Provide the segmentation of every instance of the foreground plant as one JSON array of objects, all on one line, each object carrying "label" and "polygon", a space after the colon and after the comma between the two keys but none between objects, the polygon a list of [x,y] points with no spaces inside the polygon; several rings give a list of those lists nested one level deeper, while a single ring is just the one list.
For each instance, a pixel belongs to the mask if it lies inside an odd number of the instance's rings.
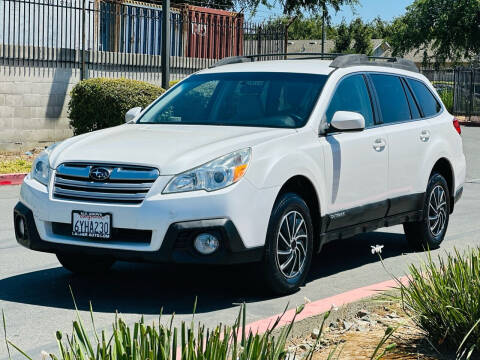
[{"label": "foreground plant", "polygon": [[424,331],[433,346],[443,346],[449,350],[455,350],[457,359],[470,359],[474,351],[478,351],[480,346],[480,248],[469,250],[462,253],[455,249],[453,253],[448,253],[444,256],[439,256],[435,262],[428,250],[426,258],[419,266],[413,264],[409,266],[408,283],[405,285],[388,271],[381,256],[381,251],[374,251],[372,246],[372,253],[377,253],[385,269],[396,281],[400,289],[402,302],[406,311],[418,327]]},{"label": "foreground plant", "polygon": [[[219,325],[211,330],[200,324],[196,328],[193,315],[191,323],[182,322],[180,328],[173,326],[174,314],[167,325],[163,325],[161,313],[157,324],[146,325],[143,317],[131,326],[127,325],[117,314],[115,318],[111,335],[107,335],[106,331],[97,332],[95,325],[92,307],[90,309],[93,338],[89,337],[76,307],[76,319],[73,323],[73,334],[65,336],[59,331],[55,332],[59,350],[59,355],[42,353],[43,359],[47,355],[52,360],[170,360],[182,359],[189,360],[224,360],[229,359],[248,360],[269,360],[286,359],[287,355],[286,346],[287,339],[292,329],[295,317],[303,310],[303,306],[297,308],[293,319],[289,324],[278,331],[276,337],[273,334],[285,312],[277,318],[276,322],[263,334],[246,333],[246,309],[244,303],[240,308],[239,313],[233,326]],[[4,315],[3,319],[5,338],[10,359],[10,345],[30,360],[34,360],[6,337],[6,325]],[[193,314],[197,308],[195,302]]]},{"label": "foreground plant", "polygon": [[446,258],[439,256],[436,264],[429,252],[425,262],[419,266],[410,265],[409,269],[410,275],[408,285],[401,287],[401,293],[407,310],[414,314],[413,319],[420,328],[435,342],[440,345],[444,344],[450,348],[456,348],[458,357],[470,357],[474,350],[480,347],[480,328],[478,324],[480,320],[480,248],[462,253],[456,250],[451,254],[447,254]]},{"label": "foreground plant", "polygon": [[[281,329],[277,328],[287,309],[276,320],[264,334],[246,333],[246,304],[241,305],[238,316],[232,326],[219,325],[211,330],[200,324],[196,328],[193,315],[191,323],[182,322],[180,328],[173,326],[174,314],[167,325],[162,324],[162,313],[157,324],[146,325],[143,317],[131,326],[127,325],[117,314],[110,336],[105,331],[97,332],[95,325],[92,307],[90,305],[90,313],[93,335],[89,337],[75,303],[76,319],[73,323],[73,334],[65,336],[59,331],[55,332],[59,351],[58,355],[41,352],[42,360],[112,360],[228,360],[284,360],[293,358],[298,359],[311,360],[315,351],[319,345],[325,322],[333,311],[339,310],[335,305],[322,316],[319,335],[314,346],[303,355],[289,354],[285,347],[297,316],[303,311],[305,304],[297,307],[292,321]],[[395,348],[395,344],[384,346],[395,330],[389,327],[370,358],[378,360]],[[7,338],[5,317],[2,310],[5,341],[9,359],[11,359],[10,347],[14,348],[29,360],[34,360]],[[328,355],[327,360],[340,359],[342,349],[337,345]],[[193,314],[197,307],[195,302]]]}]

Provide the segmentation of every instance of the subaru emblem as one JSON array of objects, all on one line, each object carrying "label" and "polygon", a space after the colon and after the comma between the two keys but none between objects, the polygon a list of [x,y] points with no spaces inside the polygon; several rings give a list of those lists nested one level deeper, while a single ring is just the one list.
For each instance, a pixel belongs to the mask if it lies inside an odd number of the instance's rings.
[{"label": "subaru emblem", "polygon": [[101,181],[107,180],[110,176],[111,170],[107,168],[101,167],[95,167],[90,170],[89,176],[92,180]]}]

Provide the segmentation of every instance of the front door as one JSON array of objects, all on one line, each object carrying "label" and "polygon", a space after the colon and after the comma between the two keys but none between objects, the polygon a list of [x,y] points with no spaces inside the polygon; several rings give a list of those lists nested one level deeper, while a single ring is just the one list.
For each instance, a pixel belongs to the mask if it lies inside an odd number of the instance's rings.
[{"label": "front door", "polygon": [[361,74],[353,74],[341,79],[334,93],[326,113],[326,121],[330,122],[335,111],[352,111],[360,113],[364,116],[366,126],[363,131],[347,132],[330,132],[320,140],[324,142],[324,152],[327,193],[330,197],[327,201],[327,217],[326,231],[333,230],[381,218],[385,216],[388,207],[387,196],[387,187],[388,145],[383,127],[375,125],[375,114],[365,76]]}]

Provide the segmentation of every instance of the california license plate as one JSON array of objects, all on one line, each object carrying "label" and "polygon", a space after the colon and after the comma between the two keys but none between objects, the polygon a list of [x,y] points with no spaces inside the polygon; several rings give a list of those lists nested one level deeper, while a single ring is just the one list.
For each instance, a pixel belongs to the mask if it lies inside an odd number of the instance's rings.
[{"label": "california license plate", "polygon": [[111,237],[111,225],[112,219],[111,214],[107,214],[94,212],[74,211],[72,213],[72,235],[80,237],[96,238],[107,239]]}]

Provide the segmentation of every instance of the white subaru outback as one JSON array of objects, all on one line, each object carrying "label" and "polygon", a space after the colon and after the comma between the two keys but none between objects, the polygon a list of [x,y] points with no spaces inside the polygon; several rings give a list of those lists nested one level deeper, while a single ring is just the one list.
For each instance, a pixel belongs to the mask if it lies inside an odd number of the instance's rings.
[{"label": "white subaru outback", "polygon": [[73,272],[83,273],[105,271],[117,260],[209,264],[260,263],[259,270],[270,288],[277,293],[291,293],[304,283],[314,254],[326,243],[385,226],[403,224],[407,240],[414,248],[437,247],[445,236],[450,214],[462,193],[466,170],[459,124],[447,111],[430,83],[413,64],[403,59],[375,62],[362,55],[346,55],[331,61],[313,59],[253,62],[251,58],[230,58],[213,67],[190,76],[175,86],[144,110],[134,109],[127,113],[127,124],[74,137],[52,146],[38,157],[22,186],[20,200],[14,211],[15,234],[19,243],[33,250],[55,253],[63,266]]}]

